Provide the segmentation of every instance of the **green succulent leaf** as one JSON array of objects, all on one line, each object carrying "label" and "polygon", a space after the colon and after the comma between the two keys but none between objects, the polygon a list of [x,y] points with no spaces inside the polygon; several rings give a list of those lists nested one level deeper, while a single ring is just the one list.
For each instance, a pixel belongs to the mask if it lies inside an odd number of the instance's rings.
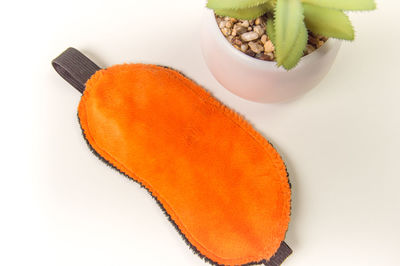
[{"label": "green succulent leaf", "polygon": [[374,0],[302,0],[303,3],[311,4],[317,6],[331,8],[343,10],[373,10],[377,7]]},{"label": "green succulent leaf", "polygon": [[271,17],[270,16],[267,20],[266,24],[266,28],[267,34],[269,38],[274,45],[275,47],[276,43],[276,35],[274,23],[274,19]]},{"label": "green succulent leaf", "polygon": [[342,11],[334,9],[315,6],[316,5],[303,4],[306,27],[310,30],[315,34],[319,34],[324,36],[347,40],[354,40],[354,30],[352,25],[347,15]]},{"label": "green succulent leaf", "polygon": [[288,57],[296,43],[303,24],[303,8],[300,0],[278,0],[275,11],[275,42],[276,54],[278,66],[282,65],[286,58]]},{"label": "green succulent leaf", "polygon": [[207,5],[208,8],[216,10],[216,9],[220,10],[233,9],[246,9],[252,7],[258,6],[266,3],[271,1],[273,0],[208,0]]},{"label": "green succulent leaf", "polygon": [[297,65],[304,53],[304,51],[306,47],[308,38],[308,34],[307,29],[304,23],[302,21],[301,25],[299,33],[298,33],[296,41],[291,50],[290,54],[286,57],[282,63],[282,66],[287,70],[289,70],[293,68]]},{"label": "green succulent leaf", "polygon": [[270,8],[268,4],[264,4],[260,5],[248,8],[240,9],[214,9],[214,11],[217,15],[224,16],[232,17],[233,18],[247,20],[254,19],[266,13],[269,9]]}]

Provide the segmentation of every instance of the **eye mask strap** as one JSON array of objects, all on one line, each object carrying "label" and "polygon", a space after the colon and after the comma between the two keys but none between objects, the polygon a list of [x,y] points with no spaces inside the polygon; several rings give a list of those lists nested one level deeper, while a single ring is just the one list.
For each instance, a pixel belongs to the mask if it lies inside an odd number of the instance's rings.
[{"label": "eye mask strap", "polygon": [[57,73],[81,93],[85,90],[85,85],[88,79],[97,71],[102,69],[92,61],[90,59],[74,48],[70,47],[52,61],[52,64]]},{"label": "eye mask strap", "polygon": [[280,266],[288,256],[292,254],[293,251],[291,249],[284,241],[282,241],[280,246],[277,251],[268,261],[264,263],[264,265],[269,266]]}]

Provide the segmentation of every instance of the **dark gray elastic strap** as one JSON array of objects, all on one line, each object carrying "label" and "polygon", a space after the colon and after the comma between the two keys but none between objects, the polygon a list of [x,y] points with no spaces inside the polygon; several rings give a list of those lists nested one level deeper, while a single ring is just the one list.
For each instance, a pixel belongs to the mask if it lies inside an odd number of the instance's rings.
[{"label": "dark gray elastic strap", "polygon": [[291,254],[292,254],[292,250],[291,249],[285,242],[281,242],[281,244],[277,251],[270,259],[270,260],[265,263],[263,263],[267,266],[277,266],[281,265],[286,258]]},{"label": "dark gray elastic strap", "polygon": [[96,71],[100,70],[100,67],[80,52],[74,48],[70,47],[53,60],[52,64],[58,74],[62,77],[75,88],[82,93],[85,89],[85,85],[87,81]]}]

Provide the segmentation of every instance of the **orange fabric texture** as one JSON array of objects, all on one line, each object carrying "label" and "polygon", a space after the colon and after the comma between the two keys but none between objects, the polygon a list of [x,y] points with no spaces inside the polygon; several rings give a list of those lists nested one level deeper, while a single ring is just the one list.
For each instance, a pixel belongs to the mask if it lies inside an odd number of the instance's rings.
[{"label": "orange fabric texture", "polygon": [[162,205],[185,238],[203,255],[216,263],[231,265],[243,264],[269,259],[277,250],[285,236],[290,218],[290,201],[291,193],[285,166],[277,151],[247,122],[235,112],[220,103],[201,87],[175,70],[153,65],[137,64],[124,64],[97,71],[88,81],[79,106],[78,114],[85,137],[93,149],[102,157],[121,171],[142,184]]}]

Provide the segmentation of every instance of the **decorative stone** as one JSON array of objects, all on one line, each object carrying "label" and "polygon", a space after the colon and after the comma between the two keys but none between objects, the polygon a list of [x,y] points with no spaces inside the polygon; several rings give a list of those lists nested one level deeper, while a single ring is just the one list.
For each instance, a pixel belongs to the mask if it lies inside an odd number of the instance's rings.
[{"label": "decorative stone", "polygon": [[276,58],[275,57],[274,54],[271,52],[270,53],[266,53],[265,55],[267,59],[265,60],[272,61]]},{"label": "decorative stone", "polygon": [[269,54],[259,53],[261,54],[257,54],[256,57],[258,59],[266,61],[272,61],[273,59],[273,55],[271,56],[269,52]]},{"label": "decorative stone", "polygon": [[246,52],[247,51],[249,46],[247,45],[249,44],[242,44],[240,48],[242,52]]},{"label": "decorative stone", "polygon": [[271,40],[267,40],[269,41],[266,41],[264,45],[264,49],[265,53],[269,53],[274,51],[274,46]]},{"label": "decorative stone", "polygon": [[227,36],[231,34],[231,29],[227,28],[222,28],[221,31],[224,35],[225,36]]},{"label": "decorative stone", "polygon": [[244,20],[243,22],[242,20],[241,26],[246,28],[249,27],[249,21],[248,20]]},{"label": "decorative stone", "polygon": [[247,42],[255,40],[259,38],[259,36],[256,32],[252,31],[251,32],[247,32],[242,34],[241,37],[242,40]]},{"label": "decorative stone", "polygon": [[259,25],[253,27],[253,31],[255,32],[260,36],[261,36],[265,33],[265,29],[264,29]]},{"label": "decorative stone", "polygon": [[232,28],[233,25],[231,21],[227,21],[225,25],[226,28]]},{"label": "decorative stone", "polygon": [[239,35],[243,34],[243,33],[247,32],[247,28],[237,24],[236,23],[233,27],[233,30]]},{"label": "decorative stone", "polygon": [[265,34],[261,36],[261,41],[264,45],[266,43],[267,39],[267,34],[266,36]]},{"label": "decorative stone", "polygon": [[263,46],[262,46],[259,44],[255,42],[249,42],[248,44],[250,48],[253,52],[257,54],[260,53],[264,50]]},{"label": "decorative stone", "polygon": [[306,54],[309,54],[313,52],[314,50],[315,52],[315,47],[312,45],[308,44],[306,47]]},{"label": "decorative stone", "polygon": [[227,21],[221,21],[219,24],[220,29],[225,28]]},{"label": "decorative stone", "polygon": [[240,39],[236,38],[235,37],[232,41],[233,44],[236,45],[241,46],[242,45],[242,41]]},{"label": "decorative stone", "polygon": [[260,25],[262,21],[261,17],[258,17],[255,21],[255,23],[256,25]]},{"label": "decorative stone", "polygon": [[254,53],[251,49],[249,49],[244,53],[252,57],[254,57],[256,55],[255,51]]}]

